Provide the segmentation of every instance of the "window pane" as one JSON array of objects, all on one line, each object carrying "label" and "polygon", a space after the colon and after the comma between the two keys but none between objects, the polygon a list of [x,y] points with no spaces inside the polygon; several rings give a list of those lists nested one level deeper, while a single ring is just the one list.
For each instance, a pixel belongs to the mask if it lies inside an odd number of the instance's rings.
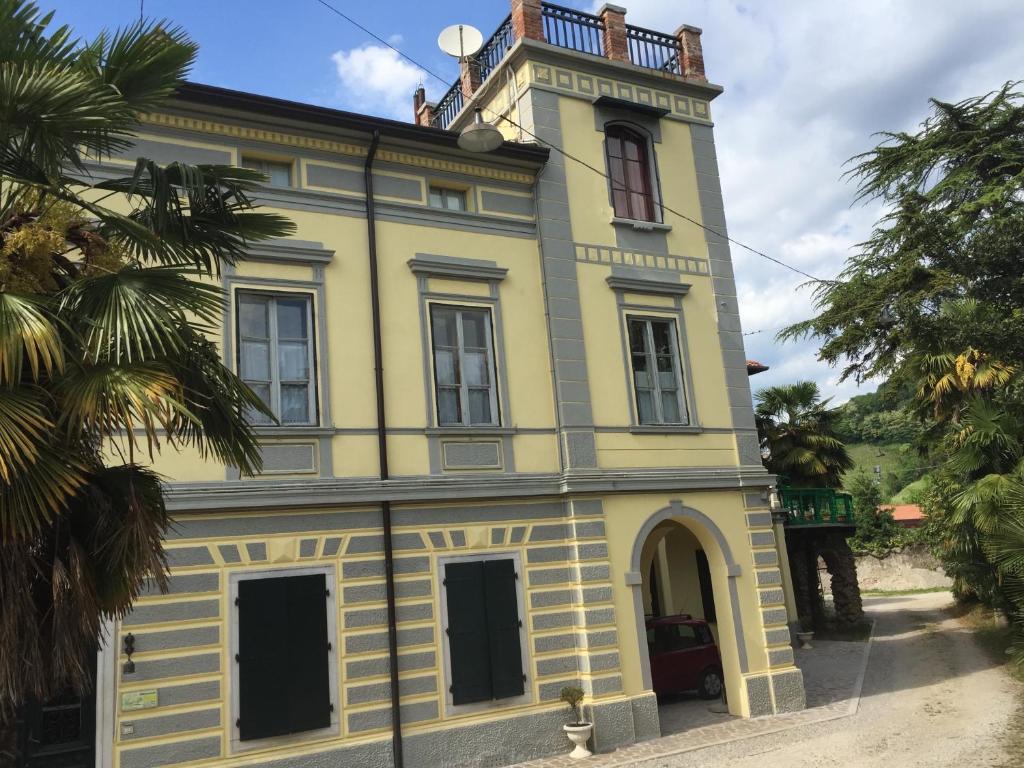
[{"label": "window pane", "polygon": [[672,336],[668,322],[652,322],[651,325],[655,348],[656,353],[660,355],[673,354]]},{"label": "window pane", "polygon": [[673,357],[669,355],[659,355],[656,357],[658,374],[668,374],[668,381],[672,381],[674,373]]},{"label": "window pane", "polygon": [[271,379],[270,366],[269,343],[265,342],[241,341],[241,379],[248,380],[268,381]]},{"label": "window pane", "polygon": [[[645,322],[638,320],[628,320],[628,328],[630,352],[634,355],[642,355],[646,352],[645,333]],[[634,368],[636,364],[636,360],[634,357]]]},{"label": "window pane", "polygon": [[308,351],[308,344],[304,342],[282,342],[278,343],[279,371],[279,377],[281,381],[304,381],[310,378]]},{"label": "window pane", "polygon": [[276,300],[278,331],[279,338],[286,339],[308,339],[307,316],[308,301],[302,299],[296,300],[280,298]]},{"label": "window pane", "polygon": [[466,211],[465,197],[465,193],[458,190],[446,190],[446,206],[449,210]]},{"label": "window pane", "polygon": [[[260,384],[247,382],[248,385],[259,398],[270,408],[270,384]],[[253,424],[271,424],[271,419],[251,409],[247,410],[246,417],[249,422]]]},{"label": "window pane", "polygon": [[470,417],[471,424],[487,424],[492,423],[490,404],[490,397],[489,390],[485,389],[471,389],[469,393]]},{"label": "window pane", "polygon": [[267,314],[268,303],[266,300],[245,296],[238,299],[238,320],[240,332],[243,336],[261,338],[269,338],[268,312]]},{"label": "window pane", "polygon": [[458,371],[457,357],[454,351],[438,349],[435,354],[436,383],[439,385],[459,385],[459,380],[457,375]]},{"label": "window pane", "polygon": [[[642,366],[638,368],[634,362],[634,381],[637,388],[642,389],[649,389],[653,388],[653,383],[651,375]],[[647,362],[645,358],[643,362]]]},{"label": "window pane", "polygon": [[608,135],[606,143],[608,156],[611,158],[621,158],[623,154],[621,140],[618,136],[612,135]]},{"label": "window pane", "polygon": [[487,347],[485,314],[481,312],[462,311],[462,317],[463,343],[465,348],[473,348],[482,349]]},{"label": "window pane", "polygon": [[613,208],[615,216],[622,218],[631,218],[632,216],[629,207],[628,196],[625,191],[613,189]]},{"label": "window pane", "polygon": [[642,153],[641,145],[637,139],[631,137],[622,141],[624,151],[624,155],[627,160],[634,161],[640,160]]},{"label": "window pane", "polygon": [[291,165],[283,163],[268,163],[266,172],[269,178],[269,184],[273,186],[287,187],[291,186]]},{"label": "window pane", "polygon": [[309,403],[308,399],[309,391],[308,385],[304,384],[299,385],[290,384],[281,386],[281,423],[309,423]]},{"label": "window pane", "polygon": [[647,196],[639,193],[631,193],[629,197],[630,214],[633,219],[648,221],[652,219],[651,208]]},{"label": "window pane", "polygon": [[435,346],[449,346],[454,347],[457,343],[457,338],[455,330],[455,319],[456,315],[455,310],[443,307],[433,306],[431,309],[433,337]]},{"label": "window pane", "polygon": [[439,189],[431,188],[429,194],[429,206],[437,208],[444,208],[444,201],[442,193]]},{"label": "window pane", "polygon": [[680,423],[682,420],[680,414],[677,391],[674,390],[670,391],[663,391],[661,396],[662,404],[663,421],[666,423]]},{"label": "window pane", "polygon": [[470,386],[487,386],[490,384],[489,375],[489,367],[486,353],[466,351],[464,355],[466,383]]},{"label": "window pane", "polygon": [[650,390],[637,390],[638,417],[641,424],[651,424],[656,422],[654,409],[653,394]]},{"label": "window pane", "polygon": [[458,389],[450,388],[438,389],[438,399],[439,421],[441,425],[454,425],[461,424],[461,409]]}]

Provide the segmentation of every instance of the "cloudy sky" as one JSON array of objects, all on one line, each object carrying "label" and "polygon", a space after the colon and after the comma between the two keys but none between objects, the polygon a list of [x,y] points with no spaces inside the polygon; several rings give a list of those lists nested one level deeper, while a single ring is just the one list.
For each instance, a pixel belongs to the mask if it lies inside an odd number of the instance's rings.
[{"label": "cloudy sky", "polygon": [[[713,107],[730,235],[822,279],[836,276],[854,245],[865,238],[880,211],[873,205],[853,205],[854,188],[841,178],[846,159],[873,146],[877,131],[913,129],[927,113],[929,96],[953,101],[994,90],[1008,80],[1024,79],[1024,17],[1019,0],[902,0],[739,2],[732,0],[622,0],[631,23],[671,32],[683,23],[702,27],[706,66],[710,79],[726,88]],[[227,87],[409,120],[411,93],[421,79],[435,98],[446,87],[313,0],[143,0],[146,16],[170,19],[185,27],[202,46],[193,79]],[[810,316],[813,301],[802,277],[734,247],[748,355],[772,367],[754,381],[761,386],[811,377],[839,402],[857,391],[851,382],[838,384],[836,371],[816,362],[814,342],[779,344],[773,339],[778,327]],[[436,33],[451,22],[471,23],[488,34],[508,12],[507,0],[401,0],[372,2],[330,1],[450,83],[457,67],[435,48]],[[38,0],[85,36],[138,19],[140,0]],[[602,3],[563,2],[589,11]]]}]

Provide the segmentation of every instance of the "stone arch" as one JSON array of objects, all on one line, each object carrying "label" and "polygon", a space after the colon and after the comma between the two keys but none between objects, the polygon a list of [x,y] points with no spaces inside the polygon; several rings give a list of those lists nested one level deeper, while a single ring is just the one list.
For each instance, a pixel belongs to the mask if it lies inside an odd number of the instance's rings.
[{"label": "stone arch", "polygon": [[[638,637],[642,643],[646,635],[642,586],[642,556],[645,542],[659,524],[668,521],[680,523],[683,519],[694,523],[693,533],[700,538],[700,531],[710,535],[725,563],[728,586],[728,593],[740,673],[745,674],[748,670],[748,662],[737,588],[735,579],[741,574],[741,567],[735,560],[724,534],[711,518],[698,510],[684,506],[680,500],[671,500],[669,505],[652,513],[641,526],[635,538],[630,561],[630,569],[625,575],[625,583],[633,590],[634,611]],[[653,687],[649,657],[643,647],[640,654],[641,673],[644,686],[648,689]]]}]

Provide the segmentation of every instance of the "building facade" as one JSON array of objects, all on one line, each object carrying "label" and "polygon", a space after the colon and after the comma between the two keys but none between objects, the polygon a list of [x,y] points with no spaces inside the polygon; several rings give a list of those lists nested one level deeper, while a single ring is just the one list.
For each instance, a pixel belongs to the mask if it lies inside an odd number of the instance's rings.
[{"label": "building facade", "polygon": [[[780,554],[754,423],[713,138],[710,102],[722,91],[704,77],[699,30],[685,26],[670,36],[629,26],[623,9],[607,5],[596,17],[529,0],[513,0],[511,15],[438,105],[416,96],[414,125],[196,85],[185,86],[165,111],[148,116],[135,150],[92,170],[103,175],[140,154],[161,162],[224,163],[259,168],[270,177],[258,200],[296,222],[295,239],[260,244],[221,280],[227,296],[220,339],[225,359],[271,407],[280,423],[260,425],[264,471],[254,479],[187,453],[163,454],[154,466],[166,476],[175,525],[166,542],[172,577],[169,593],[144,595],[98,655],[96,765],[125,768],[171,765],[266,766],[393,765],[395,710],[405,766],[500,765],[565,750],[563,686],[581,685],[600,751],[659,735],[658,705],[652,689],[645,615],[685,612],[714,619],[730,713],[745,717],[803,708],[802,677],[793,663]],[[462,152],[455,140],[478,108],[510,141],[492,154]],[[392,697],[392,638],[399,692]],[[374,333],[374,295],[379,299],[380,331]]]}]

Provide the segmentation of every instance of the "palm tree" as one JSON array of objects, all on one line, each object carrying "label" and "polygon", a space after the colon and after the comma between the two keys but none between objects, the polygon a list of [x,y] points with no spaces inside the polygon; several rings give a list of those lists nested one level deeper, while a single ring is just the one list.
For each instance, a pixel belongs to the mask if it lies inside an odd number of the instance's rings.
[{"label": "palm tree", "polygon": [[837,410],[828,408],[829,399],[821,400],[818,387],[814,382],[807,381],[762,389],[755,393],[755,414],[765,465],[770,472],[784,476],[789,484],[796,487],[838,487],[843,473],[854,465],[843,443],[833,435],[838,414]]},{"label": "palm tree", "polygon": [[145,466],[157,451],[186,448],[250,474],[259,468],[258,444],[244,414],[267,409],[224,364],[212,337],[225,300],[215,280],[222,266],[243,258],[250,241],[290,234],[293,226],[283,217],[255,210],[247,195],[263,177],[253,171],[217,165],[165,165],[140,157],[126,176],[99,181],[89,174],[90,161],[129,151],[142,114],[158,109],[184,79],[197,50],[181,29],[145,22],[83,44],[26,0],[0,0],[0,295],[0,728],[28,698],[45,698],[69,684],[80,689],[88,685],[88,661],[101,639],[103,620],[125,615],[148,580],[166,585],[166,563],[161,541],[169,521],[159,476]]}]

